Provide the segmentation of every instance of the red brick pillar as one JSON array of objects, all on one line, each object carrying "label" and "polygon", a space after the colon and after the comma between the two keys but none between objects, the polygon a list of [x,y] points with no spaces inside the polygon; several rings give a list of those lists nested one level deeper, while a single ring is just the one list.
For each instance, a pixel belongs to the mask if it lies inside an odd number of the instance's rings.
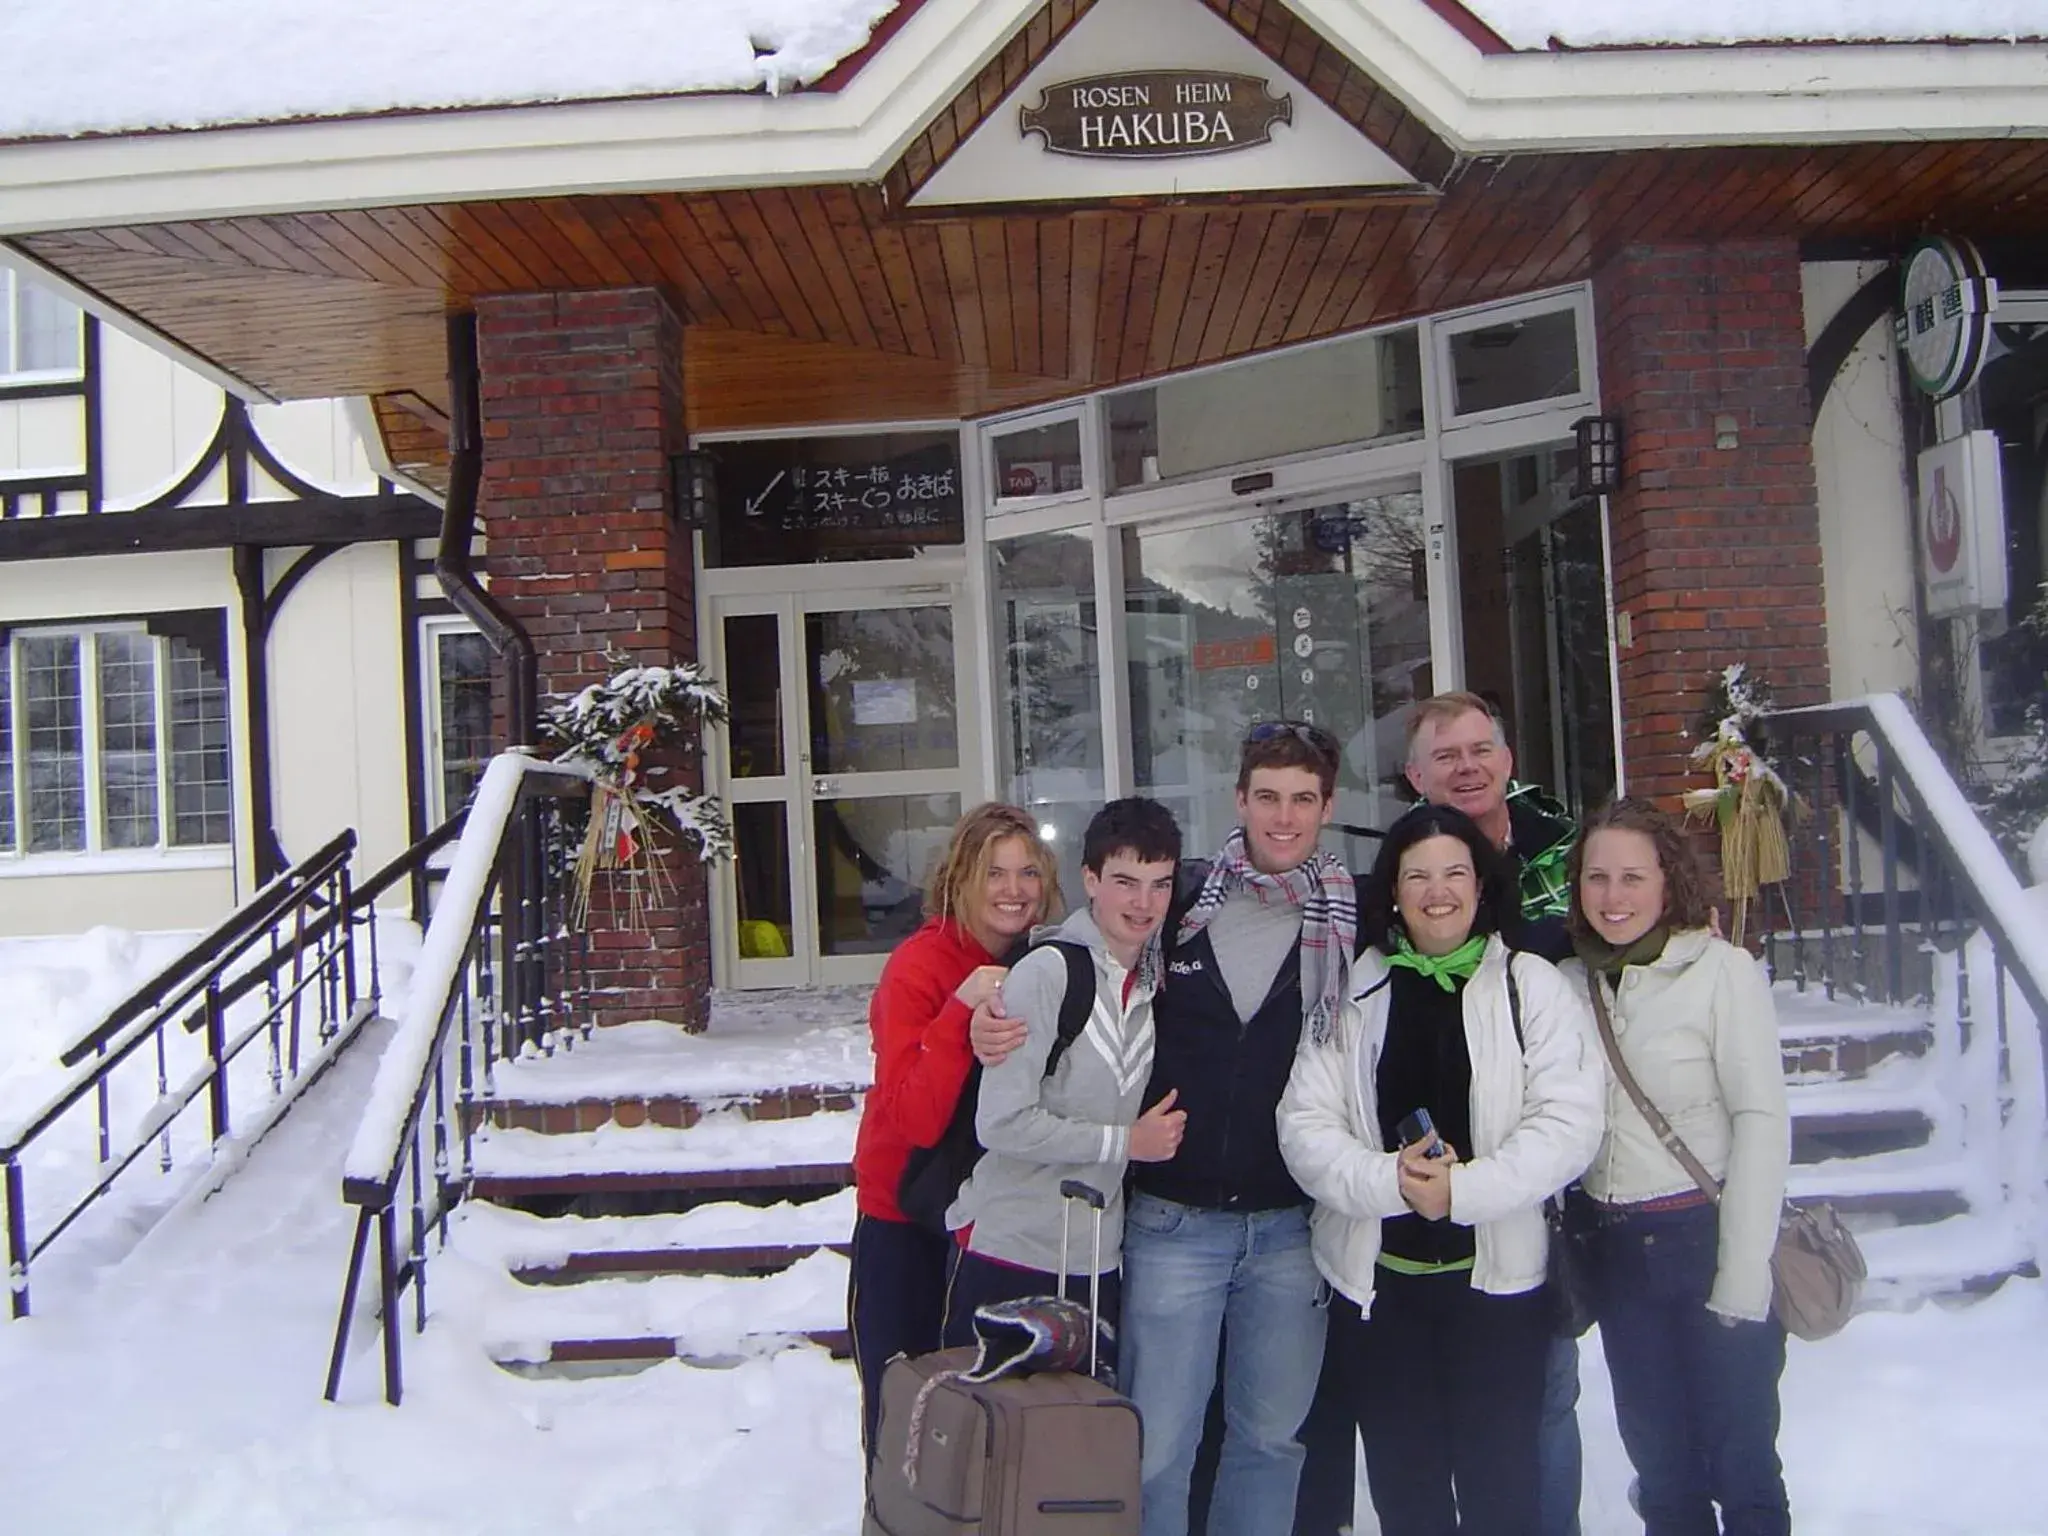
[{"label": "red brick pillar", "polygon": [[1673,806],[1678,792],[1708,783],[1688,761],[1713,672],[1741,660],[1770,685],[1781,707],[1820,702],[1830,696],[1825,603],[1805,364],[1799,251],[1791,240],[1626,248],[1596,275],[1594,286],[1604,411],[1622,418],[1625,479],[1611,503],[1615,597],[1633,637],[1618,653],[1623,741],[1629,790]]},{"label": "red brick pillar", "polygon": [[[534,639],[543,701],[602,680],[622,664],[672,664],[696,657],[693,550],[689,533],[675,522],[668,457],[683,446],[681,322],[662,294],[651,287],[478,299],[477,304],[484,462],[480,501],[491,590]],[[601,877],[590,922],[591,963],[601,1022],[657,1017],[700,1029],[705,1021],[710,972],[705,874],[693,854],[671,858],[674,894],[649,913],[646,932],[630,931],[619,923],[616,896]],[[694,752],[681,771],[686,782],[702,782]]]}]

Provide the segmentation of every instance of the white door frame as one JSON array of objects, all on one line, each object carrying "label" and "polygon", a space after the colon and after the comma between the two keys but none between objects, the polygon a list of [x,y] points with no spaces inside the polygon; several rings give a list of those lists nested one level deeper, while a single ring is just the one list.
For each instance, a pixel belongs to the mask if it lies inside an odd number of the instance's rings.
[{"label": "white door frame", "polygon": [[[868,983],[876,980],[887,955],[829,956],[820,954],[811,807],[822,798],[958,793],[962,811],[984,796],[980,739],[984,731],[980,676],[982,640],[973,630],[964,559],[891,563],[885,568],[836,565],[720,572],[701,609],[700,653],[720,680],[728,677],[724,620],[748,614],[777,617],[783,758],[781,774],[735,778],[727,773],[729,743],[706,754],[706,787],[731,805],[768,802],[785,806],[791,901],[791,956],[777,960],[740,957],[736,873],[730,863],[713,871],[709,892],[714,986],[750,988]],[[810,730],[803,619],[809,613],[945,606],[953,613],[955,712],[959,762],[956,768],[815,776],[810,771]]]}]

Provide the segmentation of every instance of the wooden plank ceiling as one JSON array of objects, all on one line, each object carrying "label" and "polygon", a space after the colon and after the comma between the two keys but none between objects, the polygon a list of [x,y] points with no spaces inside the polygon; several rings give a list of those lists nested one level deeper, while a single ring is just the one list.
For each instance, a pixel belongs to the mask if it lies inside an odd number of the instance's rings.
[{"label": "wooden plank ceiling", "polygon": [[1089,0],[1055,0],[909,150],[882,184],[510,200],[191,221],[41,234],[20,241],[34,256],[233,372],[280,396],[378,395],[388,441],[430,480],[446,394],[443,317],[487,295],[655,284],[684,316],[687,408],[692,430],[981,414],[1588,277],[1605,254],[1636,242],[1770,237],[1891,243],[1931,230],[2048,235],[2048,142],[2010,141],[1769,147],[1529,156],[1456,163],[1439,140],[1277,4],[1204,1],[1416,174],[1422,193],[1205,199],[1064,207],[905,211],[904,200],[1065,31]]}]

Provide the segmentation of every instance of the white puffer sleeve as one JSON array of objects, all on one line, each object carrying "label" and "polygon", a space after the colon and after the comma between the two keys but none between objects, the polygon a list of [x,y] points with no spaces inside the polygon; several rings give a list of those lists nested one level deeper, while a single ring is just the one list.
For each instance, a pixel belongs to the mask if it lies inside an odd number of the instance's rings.
[{"label": "white puffer sleeve", "polygon": [[1301,1189],[1320,1204],[1354,1219],[1373,1220],[1402,1213],[1409,1209],[1400,1197],[1396,1154],[1380,1151],[1368,1127],[1371,1112],[1359,1101],[1357,1051],[1368,1011],[1387,1005],[1384,988],[1364,998],[1348,1000],[1330,1040],[1318,1046],[1304,1033],[1277,1113],[1278,1142],[1285,1163]]},{"label": "white puffer sleeve", "polygon": [[[1519,1121],[1491,1154],[1460,1163],[1452,1168],[1451,1220],[1476,1226],[1535,1206],[1583,1172],[1598,1150],[1603,1130],[1602,1069],[1588,1001],[1572,989],[1554,966],[1533,955],[1509,957],[1522,1002],[1523,1063]],[[1498,1007],[1507,1008],[1504,987]]]}]

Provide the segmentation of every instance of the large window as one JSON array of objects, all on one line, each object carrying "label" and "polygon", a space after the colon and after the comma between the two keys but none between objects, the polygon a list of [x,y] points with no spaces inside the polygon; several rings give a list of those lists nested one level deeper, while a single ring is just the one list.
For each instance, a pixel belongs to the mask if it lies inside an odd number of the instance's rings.
[{"label": "large window", "polygon": [[101,853],[224,845],[232,839],[224,628],[217,612],[167,616],[151,622],[15,630],[0,637],[0,854]]},{"label": "large window", "polygon": [[486,638],[462,621],[431,623],[426,629],[429,816],[435,826],[467,805],[491,757],[493,654]]},{"label": "large window", "polygon": [[77,307],[12,271],[0,267],[0,381],[16,375],[76,374],[82,366],[81,319]]}]

